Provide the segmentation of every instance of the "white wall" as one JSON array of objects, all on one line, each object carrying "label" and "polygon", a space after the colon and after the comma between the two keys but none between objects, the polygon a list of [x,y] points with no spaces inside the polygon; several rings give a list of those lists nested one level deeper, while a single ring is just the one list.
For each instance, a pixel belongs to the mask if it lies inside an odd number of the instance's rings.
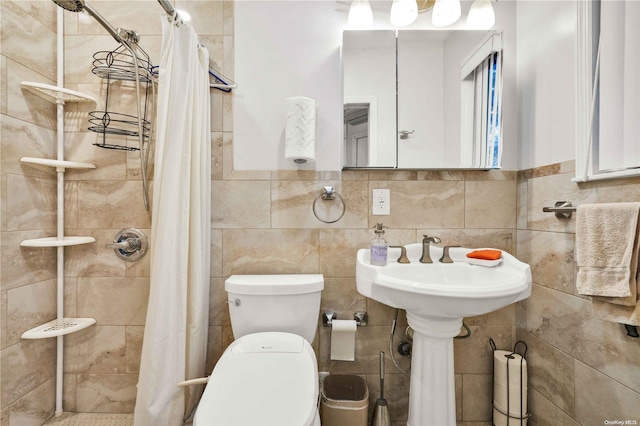
[{"label": "white wall", "polygon": [[[234,94],[234,169],[239,170],[277,170],[296,169],[339,170],[342,166],[342,98],[340,52],[341,35],[346,26],[349,2],[325,1],[266,1],[238,1],[234,3],[235,81],[239,84]],[[493,2],[496,13],[496,29],[503,29],[505,36],[505,63],[504,74],[505,82],[504,111],[503,115],[505,148],[503,156],[503,169],[516,170],[518,157],[515,70],[516,66],[515,43],[515,17],[516,1]],[[285,99],[292,96],[306,96],[316,99],[319,108],[318,117],[319,128],[316,163],[299,166],[284,160]],[[393,29],[388,22],[391,1],[371,2],[374,10],[374,29]],[[408,29],[433,28],[430,23],[431,13],[421,15]],[[464,27],[466,14],[471,2],[467,1],[463,3],[463,16],[452,28]]]},{"label": "white wall", "polygon": [[517,75],[518,85],[519,136],[521,147],[521,153],[518,165],[518,169],[526,169],[574,159],[576,134],[575,130],[576,40],[576,26],[577,18],[575,1],[517,1]]}]

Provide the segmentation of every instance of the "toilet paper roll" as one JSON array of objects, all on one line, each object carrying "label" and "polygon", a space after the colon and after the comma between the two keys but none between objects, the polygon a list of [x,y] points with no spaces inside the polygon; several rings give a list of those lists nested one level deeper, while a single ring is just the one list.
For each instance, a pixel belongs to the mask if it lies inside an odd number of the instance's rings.
[{"label": "toilet paper roll", "polygon": [[315,160],[316,150],[317,118],[317,105],[315,100],[307,97],[292,97],[286,99],[287,115],[285,133],[285,158],[293,161],[297,163],[303,163],[310,160]]},{"label": "toilet paper roll", "polygon": [[355,335],[357,328],[357,324],[355,320],[336,320],[332,320],[331,341],[331,360],[351,361],[355,361]]},{"label": "toilet paper roll", "polygon": [[[509,351],[497,350],[494,353],[494,388],[493,392],[494,406],[504,413],[508,413],[512,417],[520,418],[527,414],[527,364],[520,354],[513,354]],[[497,425],[495,418],[496,410],[494,410],[494,423]],[[505,355],[511,355],[511,359]]]}]

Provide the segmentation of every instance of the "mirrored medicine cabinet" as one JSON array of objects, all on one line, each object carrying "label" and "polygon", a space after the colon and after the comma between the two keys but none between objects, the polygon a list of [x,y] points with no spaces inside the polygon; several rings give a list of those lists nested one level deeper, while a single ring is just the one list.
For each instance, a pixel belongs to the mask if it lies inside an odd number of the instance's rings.
[{"label": "mirrored medicine cabinet", "polygon": [[342,50],[344,109],[344,168],[451,169],[494,169],[500,167],[502,148],[502,31],[440,30],[368,30],[364,31],[344,31]]}]

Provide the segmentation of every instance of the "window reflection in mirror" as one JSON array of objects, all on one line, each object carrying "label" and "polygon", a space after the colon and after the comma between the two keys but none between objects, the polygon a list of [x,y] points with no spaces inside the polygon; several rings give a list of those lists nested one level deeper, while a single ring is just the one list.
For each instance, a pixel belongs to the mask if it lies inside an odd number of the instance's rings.
[{"label": "window reflection in mirror", "polygon": [[[343,86],[345,98],[345,156],[345,167],[388,167],[409,169],[432,168],[471,168],[484,169],[499,168],[501,163],[502,33],[498,31],[373,30],[369,31],[345,31],[343,35]],[[365,166],[360,147],[358,161],[354,160],[354,143],[346,118],[354,100],[372,99],[376,104],[377,114],[369,116],[367,131],[368,160]]]}]

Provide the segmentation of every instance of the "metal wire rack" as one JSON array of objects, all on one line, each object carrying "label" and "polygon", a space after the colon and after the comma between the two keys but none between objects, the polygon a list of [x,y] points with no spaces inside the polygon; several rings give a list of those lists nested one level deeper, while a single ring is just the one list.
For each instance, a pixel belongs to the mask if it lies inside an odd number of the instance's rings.
[{"label": "metal wire rack", "polygon": [[[104,109],[89,112],[89,130],[103,135],[94,145],[102,148],[129,151],[140,151],[141,171],[145,208],[149,210],[148,184],[146,175],[154,130],[154,126],[151,120],[155,113],[156,95],[155,76],[152,64],[148,55],[137,43],[138,37],[134,31],[125,31],[118,47],[111,51],[98,51],[93,56],[92,73],[98,76],[106,81],[106,93]],[[136,94],[136,115],[111,111],[110,104],[114,81],[130,82]],[[127,143],[129,137],[138,139],[137,146]]]}]

